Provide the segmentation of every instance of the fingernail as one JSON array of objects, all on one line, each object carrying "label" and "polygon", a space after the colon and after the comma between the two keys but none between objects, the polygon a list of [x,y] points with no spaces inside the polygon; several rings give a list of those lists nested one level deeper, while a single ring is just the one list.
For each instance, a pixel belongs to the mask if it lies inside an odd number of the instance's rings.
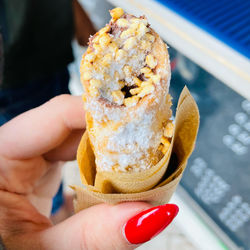
[{"label": "fingernail", "polygon": [[140,213],[128,220],[124,227],[124,234],[128,242],[132,244],[140,244],[148,241],[157,235],[167,227],[177,215],[179,210],[178,206],[174,204],[167,204],[151,208]]}]

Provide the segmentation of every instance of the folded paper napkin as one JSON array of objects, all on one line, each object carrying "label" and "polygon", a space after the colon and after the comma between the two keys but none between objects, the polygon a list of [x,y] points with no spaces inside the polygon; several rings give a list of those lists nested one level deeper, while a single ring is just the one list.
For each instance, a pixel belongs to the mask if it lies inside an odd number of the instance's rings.
[{"label": "folded paper napkin", "polygon": [[172,139],[170,148],[163,158],[156,165],[149,169],[138,173],[101,172],[96,174],[95,157],[90,144],[87,131],[84,133],[78,149],[77,158],[81,179],[84,185],[83,187],[77,186],[71,186],[75,190],[76,196],[74,203],[75,213],[85,208],[101,203],[115,204],[126,201],[145,201],[150,203],[155,206],[167,203],[170,199],[180,181],[188,160],[194,148],[199,126],[199,113],[197,105],[187,88],[185,86],[179,98],[176,114],[174,135]]}]

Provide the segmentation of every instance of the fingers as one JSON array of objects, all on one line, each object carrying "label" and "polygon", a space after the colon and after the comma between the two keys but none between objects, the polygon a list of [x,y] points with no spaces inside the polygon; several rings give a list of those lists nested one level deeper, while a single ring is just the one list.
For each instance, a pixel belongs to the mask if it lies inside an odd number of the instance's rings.
[{"label": "fingers", "polygon": [[149,204],[141,202],[127,202],[129,203],[124,203],[114,206],[103,204],[86,209],[63,222],[41,233],[40,238],[41,244],[44,249],[59,249],[63,250],[70,249],[100,249],[104,250],[115,249],[134,249],[137,245],[129,244],[123,233],[123,227],[130,218],[142,211],[151,207]]},{"label": "fingers", "polygon": [[[83,130],[85,127],[84,112],[81,97],[77,97],[68,95],[61,95],[51,100],[38,108],[31,110],[15,118],[0,128],[0,154],[11,159],[26,159],[44,154],[59,146],[70,135],[73,130]],[[58,153],[56,158],[59,158]]]},{"label": "fingers", "polygon": [[65,140],[62,144],[57,147],[58,148],[53,149],[44,155],[44,158],[49,161],[59,161],[57,160],[63,161],[67,161],[74,160],[76,157],[77,149],[80,142],[82,136],[84,132],[85,131],[81,129],[79,130],[75,130],[71,132],[71,133]]},{"label": "fingers", "polygon": [[127,202],[114,206],[103,204],[92,207],[82,211],[64,222],[46,230],[40,235],[40,244],[46,249],[59,249],[64,250],[72,248],[73,249],[100,249],[104,250],[115,249],[123,250],[128,249],[134,249],[139,245],[153,238],[169,225],[175,217],[179,210],[177,206],[173,204],[166,204],[161,206],[153,207],[146,203],[142,202]]}]

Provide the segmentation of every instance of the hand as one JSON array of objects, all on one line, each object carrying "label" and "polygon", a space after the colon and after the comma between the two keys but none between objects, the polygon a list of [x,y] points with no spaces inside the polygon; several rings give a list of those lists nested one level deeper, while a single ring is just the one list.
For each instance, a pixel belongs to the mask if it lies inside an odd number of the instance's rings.
[{"label": "hand", "polygon": [[[55,194],[60,184],[60,162],[75,159],[77,147],[85,127],[84,113],[81,98],[67,95],[57,97],[37,108],[22,114],[0,128],[0,235],[7,249],[47,249],[51,250],[78,249],[134,249],[140,243],[147,241],[166,227],[172,221],[179,209],[174,205],[165,205],[148,210],[136,215],[140,212],[151,207],[149,204],[141,202],[132,202],[124,203],[114,206],[103,204],[86,209],[55,226],[51,222],[48,218],[51,210],[52,198]],[[138,220],[142,223],[138,226]]]}]

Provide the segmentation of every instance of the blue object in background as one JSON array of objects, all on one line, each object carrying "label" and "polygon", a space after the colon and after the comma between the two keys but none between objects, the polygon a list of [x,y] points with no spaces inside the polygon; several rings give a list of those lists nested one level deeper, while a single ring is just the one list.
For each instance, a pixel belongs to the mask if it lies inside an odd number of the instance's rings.
[{"label": "blue object in background", "polygon": [[248,58],[250,58],[250,0],[202,0],[204,1],[197,0],[156,0],[172,10],[204,30],[211,34],[231,47]]},{"label": "blue object in background", "polygon": [[61,183],[58,191],[56,195],[55,197],[54,195],[52,209],[51,214],[53,215],[57,213],[60,208],[61,208],[64,203],[63,190],[63,184]]}]

